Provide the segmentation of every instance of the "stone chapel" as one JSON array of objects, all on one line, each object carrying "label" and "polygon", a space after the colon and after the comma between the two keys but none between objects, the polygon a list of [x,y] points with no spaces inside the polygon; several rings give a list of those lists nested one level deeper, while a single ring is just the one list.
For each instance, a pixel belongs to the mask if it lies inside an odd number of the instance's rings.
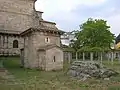
[{"label": "stone chapel", "polygon": [[60,35],[64,33],[56,27],[56,23],[43,20],[42,16],[43,12],[37,11],[35,9],[35,4],[36,0],[0,0],[0,55],[8,56],[20,55],[21,57],[21,65],[27,68],[35,68],[44,70],[48,71],[52,70],[61,69],[63,68],[63,52],[60,46]]}]

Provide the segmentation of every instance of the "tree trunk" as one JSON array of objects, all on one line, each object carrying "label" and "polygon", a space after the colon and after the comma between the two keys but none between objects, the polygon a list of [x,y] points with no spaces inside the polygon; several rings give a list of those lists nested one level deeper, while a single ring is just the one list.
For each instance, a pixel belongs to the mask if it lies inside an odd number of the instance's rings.
[{"label": "tree trunk", "polygon": [[93,61],[93,52],[90,52],[90,60]]},{"label": "tree trunk", "polygon": [[76,51],[76,62],[78,59],[78,53]]},{"label": "tree trunk", "polygon": [[83,61],[85,61],[85,53],[83,51]]}]

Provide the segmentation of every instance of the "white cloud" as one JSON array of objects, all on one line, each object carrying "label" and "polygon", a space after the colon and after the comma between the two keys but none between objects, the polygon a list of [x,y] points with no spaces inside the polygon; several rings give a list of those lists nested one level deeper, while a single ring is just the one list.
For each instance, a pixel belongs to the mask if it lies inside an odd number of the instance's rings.
[{"label": "white cloud", "polygon": [[56,13],[61,11],[65,12],[63,11],[68,12],[71,10],[75,8],[79,5],[93,6],[101,4],[105,2],[107,0],[37,0],[36,5],[36,10],[41,10],[46,12],[47,13],[48,12],[52,14],[52,13]]},{"label": "white cloud", "polygon": [[[74,20],[78,19],[73,17],[75,17],[74,13],[71,13],[71,10],[75,9],[76,7],[82,5],[80,6],[84,5],[89,6],[93,6],[104,3],[106,0],[37,0],[36,5],[36,10],[46,12],[43,14],[43,18],[51,21],[51,20],[56,22],[58,25],[57,21],[64,21],[65,23],[65,20],[67,24],[67,22],[71,22],[72,24],[73,20]],[[59,24],[58,26],[60,26]]]},{"label": "white cloud", "polygon": [[106,18],[104,17],[94,17],[92,18],[99,19],[103,19],[107,21],[107,23],[110,27],[110,31],[116,35],[116,37],[119,33],[120,35],[120,24],[119,26],[120,18],[120,12],[119,14],[115,14],[111,16]]},{"label": "white cloud", "polygon": [[120,32],[120,24],[119,26],[120,20],[120,13],[115,15],[114,15],[108,18],[107,17],[108,23],[109,23],[111,27],[111,31],[116,35],[118,35]]},{"label": "white cloud", "polygon": [[[81,14],[76,16],[75,13],[71,12],[71,11],[75,9],[79,6],[82,5],[80,6],[93,7],[98,6],[103,4],[108,0],[37,0],[36,5],[36,10],[46,12],[43,14],[43,18],[47,20],[48,20],[52,21],[51,20],[56,22],[58,27],[66,31],[72,30],[76,29],[77,25],[78,23],[78,25],[82,23],[83,21],[87,20],[88,17],[84,17],[82,13],[82,16]],[[96,11],[96,13],[98,13],[96,17],[98,17],[107,20],[109,24],[111,27],[111,31],[117,35],[120,31],[119,32],[120,27],[119,23],[120,19],[120,15],[119,10],[116,11],[114,6],[112,7],[108,9],[109,8],[104,8],[103,11]]]},{"label": "white cloud", "polygon": [[[111,27],[110,29],[112,33],[113,33],[117,36],[119,33],[120,35],[120,24],[119,26],[120,18],[120,13],[119,9],[115,8],[116,7],[111,7],[111,9],[110,7],[108,11],[107,9],[105,10],[99,14],[100,16],[101,17],[92,17],[98,19],[102,19],[107,20],[108,25]],[[104,15],[101,15],[102,14],[104,13]]]}]

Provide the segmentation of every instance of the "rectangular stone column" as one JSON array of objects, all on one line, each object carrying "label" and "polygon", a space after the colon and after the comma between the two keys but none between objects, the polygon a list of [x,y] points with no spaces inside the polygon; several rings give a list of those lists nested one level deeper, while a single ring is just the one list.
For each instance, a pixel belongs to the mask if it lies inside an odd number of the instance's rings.
[{"label": "rectangular stone column", "polygon": [[90,52],[90,60],[93,61],[93,52]]},{"label": "rectangular stone column", "polygon": [[83,61],[85,61],[85,53],[83,51]]},{"label": "rectangular stone column", "polygon": [[112,53],[111,51],[111,57],[112,55],[111,60],[112,65],[113,65],[114,55],[113,51]]}]

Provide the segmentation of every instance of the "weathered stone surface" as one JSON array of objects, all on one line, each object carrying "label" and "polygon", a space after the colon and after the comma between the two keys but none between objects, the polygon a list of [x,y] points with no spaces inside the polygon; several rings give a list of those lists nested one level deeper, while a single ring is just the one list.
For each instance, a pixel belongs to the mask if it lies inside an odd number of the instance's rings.
[{"label": "weathered stone surface", "polygon": [[[23,48],[23,44],[24,42],[23,38],[18,35],[20,32],[24,31],[29,28],[34,26],[34,24],[37,25],[36,23],[40,23],[39,22],[35,17],[36,12],[34,8],[35,4],[35,0],[0,0],[0,20],[1,18],[0,23],[0,55],[20,55],[20,49]],[[13,42],[14,40],[18,40],[18,48],[13,48]]]},{"label": "weathered stone surface", "polygon": [[[2,54],[7,55],[20,55],[20,49],[23,48],[24,39],[18,36],[14,37],[16,36],[10,35],[11,36],[7,35],[9,36],[2,34],[0,36],[0,55],[4,55]],[[14,40],[17,40],[18,42],[18,48],[13,48],[13,44]]]},{"label": "weathered stone surface", "polygon": [[24,31],[32,26],[33,22],[34,23],[32,18],[33,16],[34,8],[34,4],[35,6],[34,0],[0,0],[0,20],[1,18],[0,23],[0,29],[9,30],[20,31]]},{"label": "weathered stone surface", "polygon": [[86,61],[76,61],[74,62],[73,62],[69,69],[68,73],[67,74],[73,77],[75,77],[82,80],[86,80],[86,79],[94,77],[95,78],[101,78],[105,79],[106,78],[110,78],[111,76],[115,76],[119,74],[115,71],[111,69],[108,69],[104,67],[100,64],[96,62]]},{"label": "weathered stone surface", "polygon": [[[21,60],[22,66],[23,66],[27,68],[33,68],[42,69],[47,71],[61,69],[63,68],[63,52],[61,48],[60,47],[60,35],[62,34],[60,30],[56,27],[56,23],[43,20],[42,17],[42,13],[44,12],[35,11],[35,1],[37,0],[0,0],[0,42],[0,55],[21,55]],[[55,46],[48,49],[46,49],[40,48],[44,46],[46,47],[44,48],[48,48],[49,45],[55,45]],[[14,42],[15,39],[18,43],[16,44],[12,43]],[[15,45],[17,45],[17,47],[12,47]],[[23,32],[22,33],[22,34],[19,33]],[[24,32],[24,36],[23,34]]]},{"label": "weathered stone surface", "polygon": [[[55,70],[62,69],[63,67],[63,51],[59,48],[60,44],[60,38],[59,36],[45,35],[44,34],[44,33],[36,31],[37,32],[31,32],[33,33],[28,36],[30,37],[25,37],[24,41],[25,39],[24,55],[23,54],[24,62],[24,67],[29,68],[39,68],[43,70],[49,71],[51,70]],[[46,42],[46,38],[48,37],[50,41],[48,42]],[[46,49],[50,46],[54,45],[52,46],[55,46],[48,49]],[[55,60],[54,62],[54,58],[55,56]]]}]

